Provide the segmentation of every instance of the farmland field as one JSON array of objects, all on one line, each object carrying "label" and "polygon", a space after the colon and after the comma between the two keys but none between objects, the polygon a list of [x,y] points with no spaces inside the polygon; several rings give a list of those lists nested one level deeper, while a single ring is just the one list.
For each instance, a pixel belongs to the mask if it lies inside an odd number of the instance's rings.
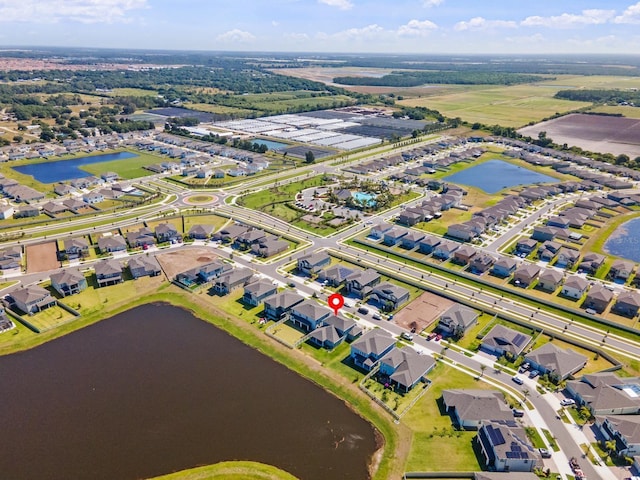
[{"label": "farmland field", "polygon": [[606,153],[611,153],[615,155],[624,154],[634,157],[640,155],[640,120],[634,119],[608,116],[588,115],[575,114],[566,116],[541,123],[518,130],[524,135],[537,136],[539,132],[545,131],[548,137],[558,144],[566,143],[570,146],[578,146],[585,150]]}]

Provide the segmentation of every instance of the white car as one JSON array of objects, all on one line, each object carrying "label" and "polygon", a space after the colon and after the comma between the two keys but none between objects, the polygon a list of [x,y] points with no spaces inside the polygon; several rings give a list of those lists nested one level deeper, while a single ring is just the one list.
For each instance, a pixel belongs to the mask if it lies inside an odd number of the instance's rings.
[{"label": "white car", "polygon": [[413,336],[411,333],[407,332],[402,332],[401,337],[406,340],[408,341],[412,341],[413,340]]},{"label": "white car", "polygon": [[571,406],[576,404],[575,400],[571,399],[563,399],[560,401],[560,405],[563,406]]}]

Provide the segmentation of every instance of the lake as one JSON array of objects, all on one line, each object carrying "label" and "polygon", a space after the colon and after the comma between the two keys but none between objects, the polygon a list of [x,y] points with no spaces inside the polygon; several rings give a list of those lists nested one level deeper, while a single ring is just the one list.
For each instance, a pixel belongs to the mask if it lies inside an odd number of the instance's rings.
[{"label": "lake", "polygon": [[606,241],[603,247],[606,252],[612,255],[618,256],[636,262],[640,262],[640,218],[635,218],[624,223],[618,227],[609,237]]},{"label": "lake", "polygon": [[54,183],[91,176],[91,174],[78,168],[84,165],[99,163],[138,157],[138,155],[130,152],[118,152],[77,158],[69,160],[42,162],[44,163],[31,164],[11,167],[15,170],[23,174],[33,176],[34,179],[42,183]]},{"label": "lake", "polygon": [[558,179],[500,160],[490,160],[481,164],[471,167],[449,176],[442,178],[451,183],[473,186],[491,194],[496,193],[503,189],[519,185],[527,185],[539,183],[559,183]]},{"label": "lake", "polygon": [[277,466],[301,479],[322,480],[332,478],[367,479],[367,465],[377,447],[373,427],[331,394],[213,326],[184,310],[163,304],[151,304],[131,310],[28,351],[0,357],[0,375],[3,393],[0,411],[0,477],[13,480],[60,479],[121,480],[147,478],[196,466],[228,460],[251,460]]}]

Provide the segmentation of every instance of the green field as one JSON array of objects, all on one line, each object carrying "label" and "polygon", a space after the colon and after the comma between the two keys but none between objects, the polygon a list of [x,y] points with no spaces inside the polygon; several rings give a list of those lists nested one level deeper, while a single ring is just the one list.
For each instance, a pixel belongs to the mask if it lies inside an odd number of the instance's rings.
[{"label": "green field", "polygon": [[238,108],[229,106],[211,104],[203,103],[185,103],[185,107],[190,109],[212,113],[235,116],[237,118],[244,117],[253,113],[253,111],[249,109]]},{"label": "green field", "polygon": [[157,96],[158,92],[155,90],[151,90],[136,88],[114,88],[109,95],[112,96],[125,96],[134,97],[153,96]]},{"label": "green field", "polygon": [[157,477],[152,480],[247,480],[251,479],[256,480],[296,480],[296,477],[273,466],[247,461],[228,461],[209,466],[195,468]]},{"label": "green field", "polygon": [[537,122],[556,113],[566,112],[591,105],[589,103],[568,101],[553,98],[556,92],[563,89],[559,86],[551,85],[546,82],[541,83],[512,86],[477,88],[462,92],[442,95],[408,99],[398,102],[402,105],[409,106],[422,106],[440,111],[444,115],[450,117],[458,117],[467,122],[477,122],[489,125],[499,124],[503,126],[518,127],[524,126],[532,122]]}]

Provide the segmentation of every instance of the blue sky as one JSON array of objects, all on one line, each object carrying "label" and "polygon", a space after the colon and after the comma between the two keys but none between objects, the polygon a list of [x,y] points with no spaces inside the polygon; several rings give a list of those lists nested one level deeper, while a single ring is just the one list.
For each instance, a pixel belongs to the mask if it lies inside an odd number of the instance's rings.
[{"label": "blue sky", "polygon": [[120,48],[263,51],[409,53],[640,53],[640,2],[612,0],[557,1],[538,0],[211,0],[0,0],[0,45],[33,45]]}]

